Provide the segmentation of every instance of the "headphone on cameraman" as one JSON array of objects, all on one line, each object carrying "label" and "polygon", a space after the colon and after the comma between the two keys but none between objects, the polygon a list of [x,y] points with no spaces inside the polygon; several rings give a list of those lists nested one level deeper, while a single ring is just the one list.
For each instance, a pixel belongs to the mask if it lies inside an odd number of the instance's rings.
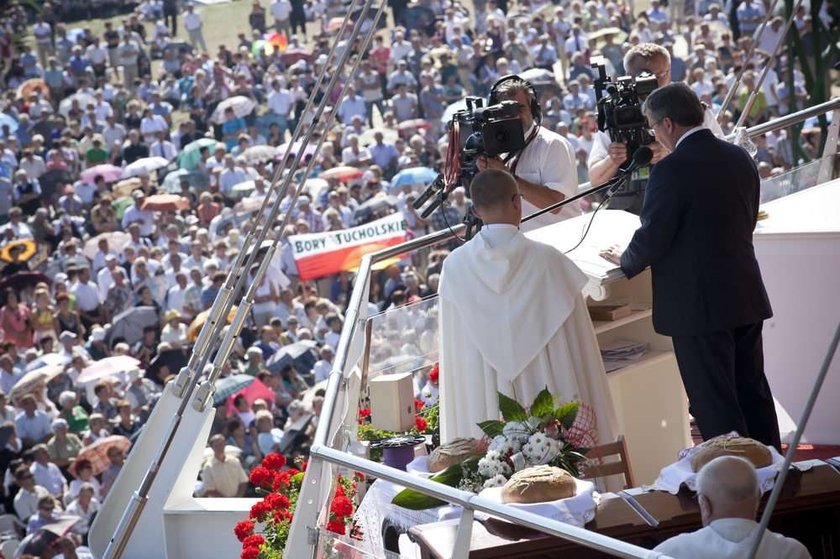
[{"label": "headphone on cameraman", "polygon": [[538,99],[537,93],[533,85],[528,81],[515,74],[509,74],[498,79],[493,85],[490,90],[488,101],[489,105],[495,105],[500,102],[497,91],[502,84],[513,81],[517,81],[521,83],[527,92],[531,100],[530,105],[531,114],[539,127],[542,119],[541,108]]}]

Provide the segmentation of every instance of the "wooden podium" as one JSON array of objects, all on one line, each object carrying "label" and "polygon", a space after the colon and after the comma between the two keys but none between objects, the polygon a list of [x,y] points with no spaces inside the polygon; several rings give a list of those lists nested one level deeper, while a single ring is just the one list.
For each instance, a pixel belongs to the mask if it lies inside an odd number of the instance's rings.
[{"label": "wooden podium", "polygon": [[[638,216],[617,210],[602,210],[597,213],[583,242],[567,255],[590,277],[584,291],[589,304],[630,306],[630,314],[610,321],[592,321],[599,344],[602,348],[620,339],[649,343],[649,351],[636,361],[606,374],[617,417],[619,430],[626,438],[631,466],[636,484],[651,484],[658,476],[661,468],[676,461],[679,450],[691,446],[687,400],[679,374],[670,338],[654,333],[651,317],[651,282],[649,269],[628,281],[615,265],[598,256],[599,251],[612,245],[626,246],[639,225]],[[528,232],[528,237],[567,251],[580,241],[593,214],[588,214]]]}]

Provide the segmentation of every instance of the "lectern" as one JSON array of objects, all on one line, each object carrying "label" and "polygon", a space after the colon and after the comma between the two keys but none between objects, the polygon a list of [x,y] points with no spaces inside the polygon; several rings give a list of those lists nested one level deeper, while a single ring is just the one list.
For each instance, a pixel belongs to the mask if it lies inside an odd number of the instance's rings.
[{"label": "lectern", "polygon": [[567,254],[590,279],[583,292],[589,305],[626,305],[630,307],[630,314],[610,321],[592,321],[599,344],[602,348],[620,340],[649,343],[649,350],[640,358],[625,366],[607,373],[608,384],[614,404],[620,433],[624,434],[628,447],[630,462],[637,482],[648,485],[655,480],[661,468],[675,461],[680,450],[691,445],[687,398],[682,385],[670,338],[655,333],[652,324],[652,307],[651,282],[649,269],[628,281],[618,267],[599,256],[600,251],[612,245],[626,246],[639,226],[639,218],[627,212],[616,210],[600,210],[594,216],[587,214],[527,233],[528,237],[553,246]]}]

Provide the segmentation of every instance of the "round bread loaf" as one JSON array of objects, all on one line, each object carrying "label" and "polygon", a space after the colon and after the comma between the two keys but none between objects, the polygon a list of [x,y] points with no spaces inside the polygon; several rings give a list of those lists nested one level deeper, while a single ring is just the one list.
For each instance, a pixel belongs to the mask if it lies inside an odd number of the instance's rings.
[{"label": "round bread loaf", "polygon": [[430,472],[439,472],[455,464],[459,464],[468,458],[478,453],[477,442],[475,438],[457,438],[446,444],[440,446],[433,450],[428,459],[428,468]]},{"label": "round bread loaf", "polygon": [[574,496],[576,492],[576,485],[575,480],[566,470],[556,467],[545,465],[540,465],[522,470],[513,474],[502,489],[502,498],[504,503],[531,503],[553,501]]},{"label": "round bread loaf", "polygon": [[747,459],[757,468],[769,466],[772,462],[772,456],[767,446],[750,438],[740,437],[727,438],[723,437],[716,437],[702,444],[701,448],[691,456],[691,466],[693,471],[697,472],[707,463],[720,456],[737,456]]}]

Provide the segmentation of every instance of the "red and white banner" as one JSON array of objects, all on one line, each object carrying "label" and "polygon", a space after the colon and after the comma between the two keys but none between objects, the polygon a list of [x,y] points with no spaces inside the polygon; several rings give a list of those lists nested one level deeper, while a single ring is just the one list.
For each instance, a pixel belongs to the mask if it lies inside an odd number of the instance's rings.
[{"label": "red and white banner", "polygon": [[337,231],[296,235],[288,237],[301,280],[310,280],[357,269],[363,255],[404,242],[406,238],[406,224],[400,212],[354,228]]}]

